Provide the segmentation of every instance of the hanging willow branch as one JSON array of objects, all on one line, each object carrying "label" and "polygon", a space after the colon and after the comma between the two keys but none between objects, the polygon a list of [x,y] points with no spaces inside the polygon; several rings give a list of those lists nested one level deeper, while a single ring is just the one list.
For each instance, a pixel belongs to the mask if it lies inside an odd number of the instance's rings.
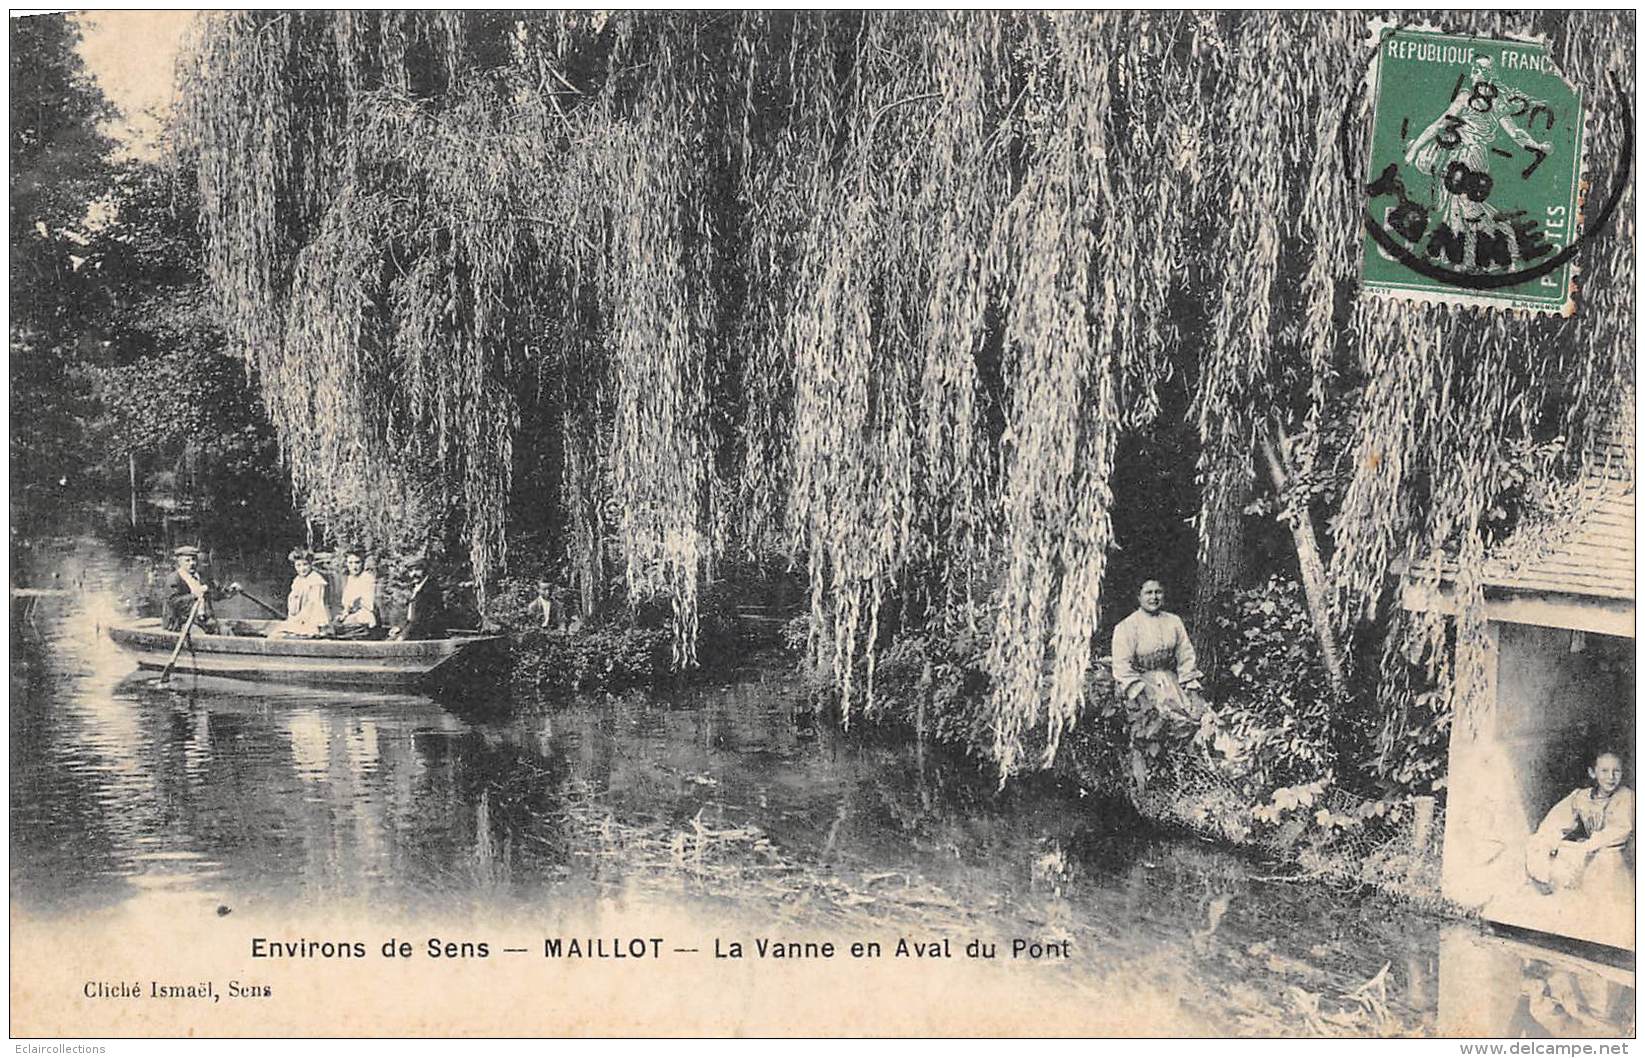
[{"label": "hanging willow branch", "polygon": [[[876,648],[894,619],[987,637],[995,756],[1004,774],[1050,756],[1082,708],[1112,531],[1111,469],[1124,435],[1182,425],[1200,439],[1201,534],[1221,531],[1247,480],[1256,425],[1279,416],[1309,461],[1331,416],[1351,439],[1328,541],[1331,607],[1342,629],[1369,627],[1395,559],[1458,553],[1464,594],[1477,600],[1485,514],[1504,487],[1503,452],[1562,429],[1575,443],[1633,371],[1631,211],[1584,259],[1579,314],[1569,321],[1355,299],[1361,194],[1342,154],[1342,122],[1363,123],[1367,22],[1353,13],[613,13],[221,14],[205,22],[185,78],[184,145],[198,161],[211,274],[229,331],[256,371],[309,515],[381,538],[459,541],[481,583],[502,567],[517,474],[550,468],[554,532],[588,611],[604,606],[613,569],[630,601],[669,600],[679,663],[692,663],[698,594],[720,551],[788,552],[810,575],[814,657],[831,666],[849,716],[872,707]],[[1567,75],[1596,95],[1634,83],[1630,14],[1447,14],[1447,29],[1487,36],[1544,34]],[[1626,134],[1617,109],[1599,106],[1590,129],[1589,158],[1614,158]],[[1427,624],[1395,629],[1390,660],[1442,641]],[[1161,422],[1169,386],[1192,394],[1186,423]]]}]

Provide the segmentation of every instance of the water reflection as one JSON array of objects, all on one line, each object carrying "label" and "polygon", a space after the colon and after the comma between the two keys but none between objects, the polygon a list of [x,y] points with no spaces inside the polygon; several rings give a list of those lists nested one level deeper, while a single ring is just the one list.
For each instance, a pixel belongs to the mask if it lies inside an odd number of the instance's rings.
[{"label": "water reflection", "polygon": [[1447,1035],[1525,1038],[1627,1037],[1635,1033],[1635,976],[1633,972],[1567,952],[1506,937],[1483,937],[1472,929],[1450,927],[1441,939],[1440,1030]]},{"label": "water reflection", "polygon": [[1024,783],[1002,794],[965,762],[904,743],[795,727],[792,682],[775,672],[752,671],[735,683],[662,698],[640,695],[542,703],[544,711],[455,714],[424,698],[295,690],[184,676],[165,688],[136,675],[98,630],[97,597],[70,596],[36,608],[12,634],[12,896],[21,912],[46,918],[105,908],[164,906],[171,915],[217,915],[286,908],[360,908],[415,915],[423,909],[621,916],[621,907],[647,900],[704,923],[707,936],[729,917],[762,928],[978,939],[1009,955],[1018,940],[1064,954],[1042,964],[1098,1003],[1127,1004],[1149,996],[1167,1025],[1232,1034],[1422,1035],[1625,1034],[1632,1031],[1633,975],[1530,949],[1324,886],[1261,880],[1273,870],[1200,842],[1137,837],[1131,822],[1051,784]]}]

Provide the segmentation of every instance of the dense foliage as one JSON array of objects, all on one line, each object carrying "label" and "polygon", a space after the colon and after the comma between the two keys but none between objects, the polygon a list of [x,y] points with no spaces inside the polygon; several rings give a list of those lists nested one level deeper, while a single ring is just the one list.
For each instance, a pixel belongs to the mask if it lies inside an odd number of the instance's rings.
[{"label": "dense foliage", "polygon": [[96,283],[98,256],[87,221],[90,210],[110,190],[114,175],[111,142],[99,132],[99,123],[113,113],[78,56],[79,30],[68,17],[53,15],[8,19],[10,65],[9,214],[10,467],[14,506],[31,504],[38,493],[46,500],[71,483],[77,488],[92,456],[85,425],[93,411],[88,382],[77,371],[84,323],[103,307]]},{"label": "dense foliage", "polygon": [[[183,132],[198,160],[209,269],[233,346],[252,363],[307,511],[330,524],[383,538],[412,526],[432,544],[461,541],[482,586],[504,565],[508,515],[517,479],[548,492],[560,549],[585,611],[601,607],[614,570],[631,600],[668,599],[677,661],[690,662],[701,590],[722,555],[783,550],[806,568],[811,594],[811,643],[850,709],[873,709],[877,648],[898,628],[985,641],[990,751],[1006,774],[1052,752],[1083,706],[1114,534],[1116,458],[1136,437],[1187,430],[1195,448],[1205,582],[1222,586],[1250,484],[1252,441],[1276,419],[1304,465],[1282,509],[1330,498],[1327,552],[1335,619],[1344,629],[1376,628],[1390,562],[1452,545],[1477,570],[1487,517],[1511,482],[1500,453],[1562,434],[1577,441],[1632,372],[1633,224],[1626,209],[1583,262],[1583,311],[1565,320],[1354,298],[1361,198],[1342,148],[1363,126],[1367,22],[1353,13],[654,13],[513,15],[439,12],[236,13],[208,19],[188,70]],[[1575,82],[1633,90],[1631,13],[1456,13],[1447,29],[1489,36],[1539,34]],[[1627,134],[1622,108],[1598,106],[1588,132],[1590,165],[1607,166]],[[1439,642],[1395,629],[1391,666]],[[1315,489],[1321,447],[1341,454],[1331,488]]]},{"label": "dense foliage", "polygon": [[87,328],[101,339],[102,354],[85,362],[97,408],[87,427],[110,479],[124,479],[128,456],[136,461],[140,476],[186,467],[189,480],[183,492],[201,503],[197,510],[202,539],[236,540],[240,545],[278,548],[289,541],[294,528],[288,479],[280,470],[273,431],[243,362],[226,354],[214,304],[201,272],[201,244],[192,173],[152,163],[123,163],[108,201],[110,220],[96,238],[103,251],[98,277],[107,307]]},{"label": "dense foliage", "polygon": [[60,313],[57,291],[78,271],[76,248],[85,246],[88,208],[108,191],[114,176],[111,141],[100,132],[100,124],[114,113],[77,54],[80,32],[71,18],[59,16],[9,19],[10,160],[9,183],[11,280],[11,310],[14,323],[43,328]]},{"label": "dense foliage", "polygon": [[125,486],[186,467],[190,498],[203,500],[201,532],[247,544],[267,533],[289,532],[291,501],[259,396],[240,359],[227,357],[204,275],[196,183],[182,158],[167,166],[119,154],[100,128],[115,115],[78,56],[79,25],[73,16],[39,15],[12,19],[11,372],[14,511],[27,523],[45,507],[66,509],[96,493],[98,483]]},{"label": "dense foliage", "polygon": [[[673,662],[667,604],[612,609],[596,621],[581,619],[565,589],[552,592],[551,621],[545,628],[540,610],[534,609],[538,578],[508,577],[502,578],[488,595],[482,617],[491,626],[505,630],[510,634],[512,682],[523,701],[538,700],[543,692],[607,691],[672,682],[681,677]],[[707,599],[699,630],[699,648],[707,670],[723,671],[747,660],[749,652],[766,642],[758,630],[740,626],[723,596]],[[558,578],[549,570],[540,575],[551,582]]]},{"label": "dense foliage", "polygon": [[1240,744],[1252,772],[1271,787],[1311,781],[1337,767],[1338,716],[1362,717],[1360,710],[1342,710],[1329,689],[1298,584],[1273,579],[1260,587],[1235,593],[1217,618],[1214,638],[1219,642],[1221,663],[1213,674],[1221,724]]}]

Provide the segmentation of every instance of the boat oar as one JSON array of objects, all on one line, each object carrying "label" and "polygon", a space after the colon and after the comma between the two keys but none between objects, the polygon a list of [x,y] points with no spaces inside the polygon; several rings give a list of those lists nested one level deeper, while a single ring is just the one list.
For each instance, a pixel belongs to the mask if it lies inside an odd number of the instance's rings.
[{"label": "boat oar", "polygon": [[164,683],[168,681],[170,674],[178,659],[181,651],[194,624],[203,603],[204,598],[197,598],[189,613],[186,621],[179,634],[177,643],[157,682]]},{"label": "boat oar", "polygon": [[275,618],[284,619],[286,615],[260,599],[240,588],[238,594],[259,606]]}]

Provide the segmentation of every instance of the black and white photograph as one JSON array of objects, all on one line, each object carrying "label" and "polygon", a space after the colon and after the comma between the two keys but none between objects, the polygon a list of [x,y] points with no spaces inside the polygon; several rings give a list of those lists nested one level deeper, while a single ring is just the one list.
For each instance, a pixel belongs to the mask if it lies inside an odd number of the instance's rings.
[{"label": "black and white photograph", "polygon": [[1568,10],[104,10],[9,13],[9,1035],[15,1040],[669,1037],[1580,1040],[1617,1055],[1636,1037],[1636,12]]}]

